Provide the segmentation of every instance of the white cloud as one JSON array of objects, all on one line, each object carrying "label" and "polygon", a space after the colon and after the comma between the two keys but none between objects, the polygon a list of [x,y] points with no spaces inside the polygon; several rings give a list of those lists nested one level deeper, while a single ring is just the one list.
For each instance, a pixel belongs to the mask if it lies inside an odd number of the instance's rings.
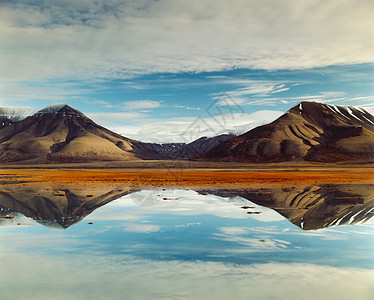
[{"label": "white cloud", "polygon": [[104,126],[106,125],[110,126],[114,121],[118,121],[122,122],[131,121],[135,122],[138,120],[142,120],[146,118],[147,114],[141,112],[133,111],[130,111],[126,112],[114,112],[92,113],[87,113],[86,115],[90,118],[91,118],[96,122]]},{"label": "white cloud", "polygon": [[[274,236],[280,233],[278,227],[268,226],[264,228],[252,227],[220,227],[218,233],[215,233],[213,238],[215,239],[232,242],[242,245],[250,246],[249,251],[254,252],[261,250],[271,250],[271,251],[284,249],[288,248],[293,247],[290,242],[274,238]],[[270,221],[274,221],[278,218],[273,216],[273,220],[267,220]],[[284,219],[278,215],[279,220]],[[267,213],[267,210],[264,210],[265,214]],[[277,215],[275,212],[274,216]]]},{"label": "white cloud", "polygon": [[222,227],[218,229],[225,234],[235,235],[246,234],[248,232],[247,228],[241,227]]},{"label": "white cloud", "polygon": [[366,102],[370,102],[371,105],[373,101],[374,103],[374,96],[362,96],[360,97],[356,97],[348,99],[352,102],[357,101]]},{"label": "white cloud", "polygon": [[159,101],[151,100],[136,100],[134,101],[128,101],[123,103],[122,108],[122,109],[127,110],[136,110],[151,109],[156,108],[161,106],[161,104]]},{"label": "white cloud", "polygon": [[200,110],[202,109],[198,107],[194,107],[182,105],[176,105],[176,104],[171,107],[180,109],[193,110]]},{"label": "white cloud", "polygon": [[128,232],[145,233],[157,232],[161,229],[160,226],[156,225],[148,224],[128,223],[130,224],[126,224],[123,226],[123,230]]},{"label": "white cloud", "polygon": [[[106,298],[114,299],[126,297],[132,299],[218,299],[248,299],[249,295],[254,299],[290,299],[290,295],[296,299],[360,299],[364,300],[372,298],[373,271],[368,269],[333,267],[323,265],[284,263],[270,263],[249,265],[215,262],[173,260],[169,261],[138,259],[124,253],[99,255],[91,256],[86,250],[84,255],[73,252],[67,256],[50,254],[46,255],[38,254],[28,255],[16,253],[8,253],[2,256],[2,267],[7,270],[7,276],[3,276],[1,284],[7,288],[2,290],[2,297],[12,299],[16,298],[21,299],[29,298],[42,299],[71,299],[79,297],[81,299]],[[44,288],[39,288],[42,281]]]},{"label": "white cloud", "polygon": [[[240,99],[240,97],[251,95],[263,96],[263,97],[268,95],[269,94],[278,93],[280,92],[289,90],[289,88],[284,86],[286,85],[284,84],[283,84],[275,82],[271,82],[267,81],[268,82],[258,81],[247,81],[249,86],[226,92],[229,97]],[[212,95],[218,95],[212,98],[216,99],[219,99],[223,96],[220,94],[214,94]]]},{"label": "white cloud", "polygon": [[112,104],[106,101],[98,99],[99,100],[86,100],[85,102],[91,105],[98,105],[103,106],[107,108],[112,108],[116,107]]},{"label": "white cloud", "polygon": [[319,94],[311,95],[306,95],[297,97],[293,97],[289,98],[297,101],[329,101],[329,102],[347,99],[347,98],[343,96],[347,95],[343,92],[320,92]]},{"label": "white cloud", "polygon": [[236,80],[232,80],[225,78],[227,79],[220,79],[221,83],[228,83],[243,86],[234,90],[219,93],[215,93],[211,94],[213,100],[215,100],[217,105],[220,106],[238,107],[242,105],[259,105],[274,106],[279,103],[280,98],[270,98],[270,95],[290,90],[290,87],[286,87],[285,83],[278,82],[259,80],[248,80],[242,79]]},{"label": "white cloud", "polygon": [[116,1],[95,2],[82,1],[61,1],[34,5],[20,1],[13,5],[6,2],[1,4],[0,20],[2,82],[18,81],[52,78],[122,78],[136,75],[163,72],[190,72],[213,71],[237,68],[292,69],[318,67],[328,65],[373,62],[372,13],[374,4],[371,0],[313,1],[288,0],[286,4],[279,1],[239,0],[234,2],[225,0],[190,1],[174,0],[146,1]]},{"label": "white cloud", "polygon": [[[40,85],[32,83],[29,84],[19,83],[4,80],[1,76],[1,71],[0,74],[0,86],[1,90],[0,99],[0,106],[2,101],[12,101],[17,100],[21,101],[32,100],[41,100],[51,104],[51,103],[70,101],[81,100],[81,95],[85,92],[80,86],[75,83],[60,82],[57,84],[50,83]],[[1,57],[0,59],[0,65],[1,63]]]},{"label": "white cloud", "polygon": [[[249,251],[254,252],[261,250],[269,250],[273,251],[298,247],[287,241],[278,239],[277,240],[276,235],[285,234],[277,226],[267,226],[265,227],[222,227],[218,228],[220,232],[214,234],[214,238],[220,240],[232,242],[242,245],[250,246]],[[287,233],[291,235],[320,236],[324,240],[328,240],[332,241],[339,240],[344,240],[348,239],[346,232],[341,232],[329,228],[322,231],[306,232],[298,230],[288,230]],[[279,220],[283,219],[280,215],[273,211],[273,215],[267,210],[263,210],[270,218],[264,218],[261,220],[266,222],[275,221],[278,216]],[[365,234],[365,230],[364,232],[359,234]]]},{"label": "white cloud", "polygon": [[266,237],[261,236],[263,239],[252,237],[247,237],[240,235],[220,233],[216,233],[213,238],[219,240],[225,241],[232,242],[250,247],[250,249],[245,249],[249,252],[268,251],[272,251],[276,250],[280,251],[290,247],[289,242],[284,241]]},{"label": "white cloud", "polygon": [[270,92],[270,94],[278,93],[286,91],[287,91],[291,88],[285,87],[277,87],[279,88],[275,90]]},{"label": "white cloud", "polygon": [[[290,96],[274,97],[275,94],[287,91],[291,88],[280,82],[264,81],[242,80],[237,83],[248,85],[247,87],[243,87],[223,93],[215,93],[210,95],[217,101],[217,105],[226,106],[241,106],[248,105],[275,106],[279,104],[279,102],[286,104],[304,101],[308,101],[323,102],[327,103],[339,101],[348,101],[352,102],[357,100],[364,101],[371,97],[367,97],[347,98],[345,92],[338,92],[332,91],[326,92],[322,92],[313,95],[307,94],[303,96],[291,97]],[[297,84],[293,84],[292,86],[299,85]]]}]

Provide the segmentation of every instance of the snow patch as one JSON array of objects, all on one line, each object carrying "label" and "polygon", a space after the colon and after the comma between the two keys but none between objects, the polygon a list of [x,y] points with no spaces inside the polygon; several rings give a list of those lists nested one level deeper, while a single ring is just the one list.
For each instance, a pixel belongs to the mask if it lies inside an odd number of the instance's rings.
[{"label": "snow patch", "polygon": [[363,113],[367,113],[366,112],[363,108],[359,107],[355,107],[355,108]]},{"label": "snow patch", "polygon": [[350,106],[345,106],[345,107],[350,115],[352,116],[361,122],[364,122],[352,113],[354,112],[348,107]]},{"label": "snow patch", "polygon": [[[364,108],[366,109],[359,107],[354,107],[359,110],[365,114],[369,114],[373,116],[374,116],[374,108],[368,107],[370,108]],[[372,124],[374,125],[374,122],[369,119],[364,115],[362,117]]]},{"label": "snow patch", "polygon": [[53,114],[57,113],[63,108],[68,105],[63,103],[59,103],[57,104],[53,104],[45,108],[38,111],[38,114]]},{"label": "snow patch", "polygon": [[[365,123],[364,119],[370,123],[374,125],[374,122],[369,119],[364,115],[367,114],[373,115],[374,113],[374,109],[372,108],[367,108],[365,109],[360,107],[354,106],[343,106],[331,105],[327,105],[327,106],[331,111],[339,113],[339,114],[348,119],[349,119],[349,117],[343,113],[341,112],[345,109],[349,114],[351,116],[363,123]],[[360,118],[355,115],[351,108],[353,108],[359,112],[360,114],[359,113]]]},{"label": "snow patch", "polygon": [[367,110],[365,111],[367,112],[373,116],[374,116],[374,107],[367,107],[363,109]]},{"label": "snow patch", "polygon": [[333,107],[336,112],[340,114],[344,117],[348,119],[349,119],[347,116],[340,111],[338,106],[337,105],[333,105],[330,107]]},{"label": "snow patch", "polygon": [[341,114],[342,114],[339,109],[338,106],[334,105],[330,106],[333,107],[335,111]]},{"label": "snow patch", "polygon": [[369,122],[374,125],[374,122],[370,120],[364,116],[362,117],[364,118]]},{"label": "snow patch", "polygon": [[327,105],[327,109],[328,108],[335,113],[336,111],[334,107],[330,105]]},{"label": "snow patch", "polygon": [[351,217],[348,222],[348,225],[353,225],[355,220],[355,217],[361,213],[361,211],[358,212],[352,216]]}]

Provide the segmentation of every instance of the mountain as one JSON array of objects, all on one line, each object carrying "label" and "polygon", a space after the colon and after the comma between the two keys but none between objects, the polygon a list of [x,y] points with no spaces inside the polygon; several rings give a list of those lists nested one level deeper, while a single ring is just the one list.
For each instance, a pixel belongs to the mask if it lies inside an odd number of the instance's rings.
[{"label": "mountain", "polygon": [[184,160],[189,159],[194,159],[199,157],[206,152],[210,150],[222,142],[234,137],[236,136],[232,134],[222,134],[217,136],[211,137],[202,137],[196,140],[189,143],[167,143],[163,144],[151,143],[145,143],[146,147],[154,152],[159,154],[159,159],[169,159],[173,160],[178,159]]},{"label": "mountain", "polygon": [[143,144],[144,147],[158,154],[158,159],[162,159],[166,160],[173,159],[187,159],[179,154],[179,153],[183,151],[187,146],[189,144],[183,143],[150,143],[148,142]]},{"label": "mountain", "polygon": [[85,161],[102,160],[125,160],[148,159],[157,158],[157,154],[143,145],[143,143],[124,137],[109,130],[97,124],[87,117],[82,113],[66,104],[59,104],[50,106],[35,113],[19,121],[10,122],[10,124],[0,129],[0,162],[7,162],[31,160],[38,162],[54,161],[59,162]]},{"label": "mountain", "polygon": [[272,123],[255,128],[239,136],[228,140],[218,145],[203,155],[201,159],[216,161],[274,162],[301,160],[327,162],[354,160],[367,160],[372,161],[374,157],[374,116],[365,109],[348,106],[338,106],[312,102],[301,102]]},{"label": "mountain", "polygon": [[182,157],[189,159],[193,159],[199,157],[221,143],[225,141],[234,137],[236,136],[232,134],[222,134],[217,136],[211,137],[202,137],[188,144],[187,145],[184,149],[179,152]]}]

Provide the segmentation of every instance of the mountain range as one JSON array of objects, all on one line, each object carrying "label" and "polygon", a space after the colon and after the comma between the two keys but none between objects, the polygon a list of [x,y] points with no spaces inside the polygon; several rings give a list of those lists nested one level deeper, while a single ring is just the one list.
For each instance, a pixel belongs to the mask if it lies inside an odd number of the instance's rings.
[{"label": "mountain range", "polygon": [[79,111],[66,104],[53,105],[27,116],[31,111],[22,111],[0,108],[0,162],[25,162],[34,163],[139,160],[178,160],[193,159],[213,161],[276,162],[301,160],[326,162],[359,160],[364,161],[372,161],[374,156],[374,116],[366,109],[347,106],[338,106],[312,102],[302,102],[271,123],[257,127],[241,135],[223,134],[213,137],[202,137],[190,143],[169,143],[165,144],[147,143],[124,137],[97,124]]}]

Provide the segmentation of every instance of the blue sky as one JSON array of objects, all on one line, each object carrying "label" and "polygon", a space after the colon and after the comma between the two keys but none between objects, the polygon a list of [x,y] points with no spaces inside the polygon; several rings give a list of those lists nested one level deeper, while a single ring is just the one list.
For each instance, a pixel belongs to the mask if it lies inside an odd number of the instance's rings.
[{"label": "blue sky", "polygon": [[[82,111],[98,123],[126,136],[142,140],[159,142],[170,141],[185,141],[199,135],[212,135],[244,127],[248,129],[271,121],[302,100],[319,101],[340,105],[356,105],[369,108],[374,101],[374,48],[372,11],[374,4],[367,0],[319,1],[299,0],[275,1],[239,0],[234,2],[225,0],[188,1],[176,0],[111,1],[65,0],[53,2],[36,0],[2,1],[0,7],[0,106],[42,108],[54,103],[66,103]],[[186,137],[186,129],[199,123],[200,133]]]}]

